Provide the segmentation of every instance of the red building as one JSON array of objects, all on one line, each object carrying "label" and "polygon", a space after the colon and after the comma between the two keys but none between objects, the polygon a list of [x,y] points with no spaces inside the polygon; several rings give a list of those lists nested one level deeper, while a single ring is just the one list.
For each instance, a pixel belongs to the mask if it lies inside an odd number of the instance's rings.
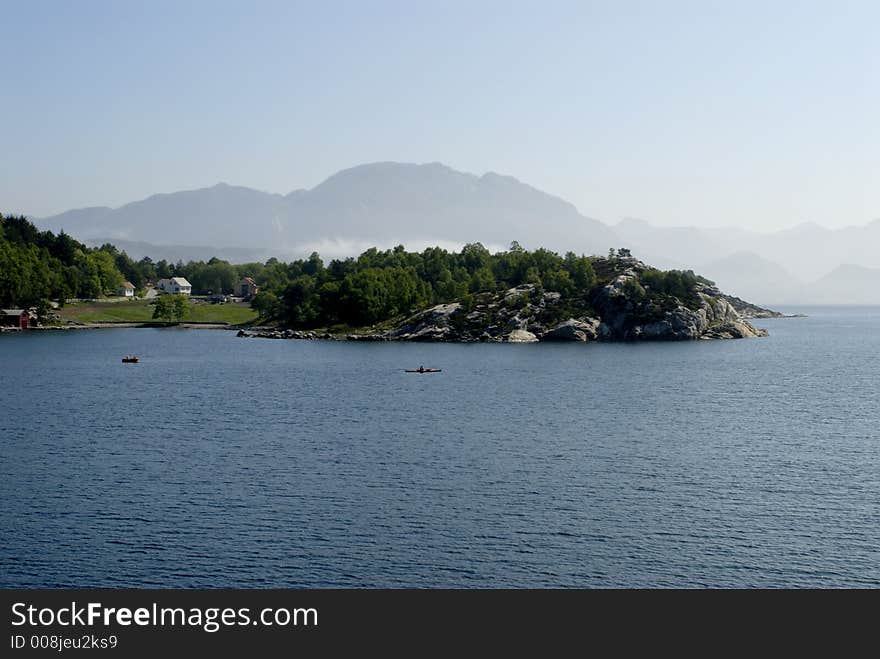
[{"label": "red building", "polygon": [[27,311],[19,309],[2,309],[0,312],[0,323],[5,326],[10,326],[17,327],[21,329],[28,329],[30,319]]}]

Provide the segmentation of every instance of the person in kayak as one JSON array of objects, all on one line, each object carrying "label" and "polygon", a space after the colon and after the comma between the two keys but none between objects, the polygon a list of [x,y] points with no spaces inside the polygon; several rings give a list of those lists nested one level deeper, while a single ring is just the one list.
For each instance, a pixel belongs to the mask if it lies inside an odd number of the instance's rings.
[{"label": "person in kayak", "polygon": [[418,370],[419,373],[424,373],[425,371],[423,364],[422,366],[421,364]]}]

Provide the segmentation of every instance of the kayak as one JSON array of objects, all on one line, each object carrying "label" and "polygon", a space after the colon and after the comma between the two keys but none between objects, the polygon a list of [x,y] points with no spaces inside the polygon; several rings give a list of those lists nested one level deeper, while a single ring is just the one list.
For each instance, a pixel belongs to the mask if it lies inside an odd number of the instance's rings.
[{"label": "kayak", "polygon": [[405,370],[406,373],[435,373],[440,372],[443,370],[441,369],[415,369],[413,370]]},{"label": "kayak", "polygon": [[123,357],[122,360],[123,363],[138,363],[139,359],[138,357],[134,356],[130,357]]}]

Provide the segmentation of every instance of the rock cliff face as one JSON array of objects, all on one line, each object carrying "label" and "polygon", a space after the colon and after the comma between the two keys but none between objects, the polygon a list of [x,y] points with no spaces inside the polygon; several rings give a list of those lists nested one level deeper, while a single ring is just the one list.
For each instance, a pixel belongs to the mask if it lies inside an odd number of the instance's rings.
[{"label": "rock cliff face", "polygon": [[543,341],[689,340],[723,338],[747,338],[767,335],[765,331],[756,328],[742,318],[728,297],[712,285],[698,281],[685,301],[669,295],[657,295],[644,285],[641,275],[650,270],[644,263],[632,258],[620,258],[614,260],[614,268],[607,282],[594,288],[586,298],[565,301],[560,293],[544,290],[528,283],[498,294],[477,295],[469,306],[459,303],[440,305],[418,312],[383,336],[389,340],[434,341],[477,341],[517,343]]},{"label": "rock cliff face", "polygon": [[712,284],[693,275],[684,291],[677,296],[664,291],[656,276],[658,272],[631,256],[595,260],[598,282],[588,290],[565,295],[533,284],[524,284],[498,293],[482,293],[461,301],[438,305],[416,312],[387,329],[378,329],[341,336],[282,330],[254,334],[282,338],[343,338],[351,340],[391,340],[445,342],[492,342],[525,343],[552,341],[576,341],[682,340],[744,338],[766,336],[766,331],[754,327],[739,314],[737,306],[774,314],[724,294]]},{"label": "rock cliff face", "polygon": [[698,282],[694,287],[693,292],[686,301],[669,295],[659,299],[642,285],[641,275],[649,269],[640,261],[628,259],[622,272],[593,294],[592,302],[602,320],[599,337],[612,340],[646,339],[651,340],[685,340],[717,338],[746,338],[766,335],[766,331],[757,329],[743,319],[725,295],[711,284]]}]

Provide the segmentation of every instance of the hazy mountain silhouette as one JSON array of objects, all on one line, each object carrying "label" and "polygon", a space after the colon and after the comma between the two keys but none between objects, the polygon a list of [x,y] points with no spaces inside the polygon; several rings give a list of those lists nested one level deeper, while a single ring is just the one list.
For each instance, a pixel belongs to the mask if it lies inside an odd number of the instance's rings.
[{"label": "hazy mountain silhouette", "polygon": [[749,252],[782,267],[798,278],[807,281],[818,279],[843,263],[855,263],[870,267],[880,267],[880,219],[864,226],[832,230],[813,223],[806,223],[787,229],[769,233],[760,233],[732,227],[702,229],[691,227],[657,227],[640,220],[626,220],[613,227],[623,242],[647,260],[661,260],[676,267],[694,263],[694,254],[700,255],[700,262],[711,262],[744,252]]},{"label": "hazy mountain silhouette", "polygon": [[284,196],[221,183],[209,188],[156,195],[113,209],[102,207],[70,211],[37,221],[39,226],[57,231],[62,229],[81,239],[99,239],[138,241],[162,244],[189,245],[211,245],[219,247],[260,247],[273,244],[279,236],[285,201]]},{"label": "hazy mountain silhouette", "polygon": [[705,261],[719,259],[733,252],[725,244],[723,240],[716,239],[704,230],[692,227],[665,227],[655,226],[643,220],[628,217],[613,227],[621,243],[646,262],[662,268],[684,268],[691,269]]},{"label": "hazy mountain silhouette", "polygon": [[755,304],[771,306],[803,300],[804,284],[783,267],[749,251],[739,251],[714,261],[705,263],[693,268],[704,276],[716,282],[721,290],[728,291]]},{"label": "hazy mountain silhouette", "polygon": [[612,230],[602,223],[582,216],[571,204],[506,176],[490,173],[479,176],[460,172],[438,163],[419,165],[386,162],[358,166],[335,174],[311,190],[297,190],[285,196],[222,184],[203,189],[158,195],[114,209],[80,209],[38,221],[41,227],[67,231],[84,239],[120,239],[158,244],[262,248],[269,246],[285,254],[301,250],[305,246],[325,244],[384,245],[438,242],[461,243],[479,241],[489,244],[505,246],[515,239],[527,247],[542,246],[586,252],[602,252],[618,242]]},{"label": "hazy mountain silhouette", "polygon": [[803,300],[821,304],[867,304],[880,305],[880,269],[850,264],[844,264],[837,267],[831,272],[812,284],[803,296]]}]

